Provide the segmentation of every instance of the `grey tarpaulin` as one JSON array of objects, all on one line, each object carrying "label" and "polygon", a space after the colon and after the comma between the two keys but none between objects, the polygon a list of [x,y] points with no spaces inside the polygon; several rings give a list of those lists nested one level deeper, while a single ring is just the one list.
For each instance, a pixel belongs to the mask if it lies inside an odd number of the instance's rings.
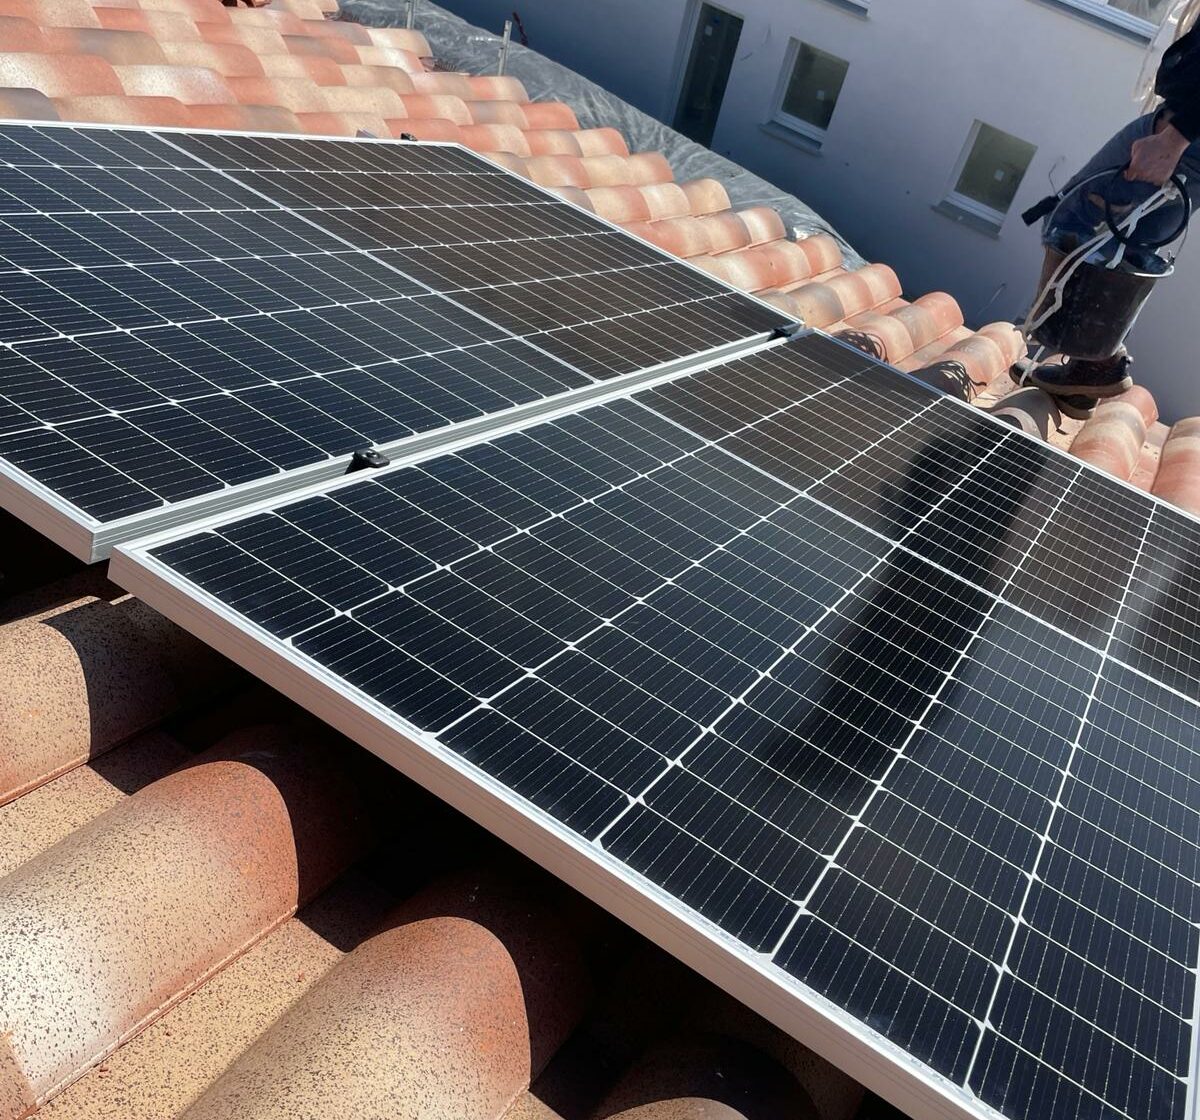
[{"label": "grey tarpaulin", "polygon": [[[690,140],[586,78],[532,50],[512,42],[505,72],[523,82],[532,100],[561,100],[572,107],[582,127],[614,127],[624,135],[632,151],[661,150],[680,182],[709,176],[724,185],[736,209],[760,205],[777,209],[794,238],[822,231],[832,234],[841,243],[847,268],[858,268],[865,262],[832,226],[805,204],[735,163]],[[428,0],[420,0],[416,25],[429,41],[436,59],[446,68],[476,74],[496,73],[500,37],[470,24]],[[347,18],[368,26],[402,26],[405,10],[404,0],[343,0],[340,13]]]}]

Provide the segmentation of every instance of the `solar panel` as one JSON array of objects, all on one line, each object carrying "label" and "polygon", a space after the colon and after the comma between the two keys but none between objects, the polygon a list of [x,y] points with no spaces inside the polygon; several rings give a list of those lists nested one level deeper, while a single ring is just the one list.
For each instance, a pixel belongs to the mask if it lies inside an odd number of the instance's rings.
[{"label": "solar panel", "polygon": [[153,523],[183,520],[214,503],[232,506],[251,488],[277,491],[295,484],[296,471],[315,478],[342,472],[352,453],[474,423],[630,373],[763,336],[782,316],[459,147],[352,140],[227,136],[90,127],[0,125],[0,480],[4,502],[88,560]]},{"label": "solar panel", "polygon": [[820,336],[808,336],[506,434],[117,552],[113,577],[570,880],[915,1116],[1184,1120],[1194,1109],[1196,966],[1200,954],[1199,683],[1190,669],[1200,527],[1194,520]]}]

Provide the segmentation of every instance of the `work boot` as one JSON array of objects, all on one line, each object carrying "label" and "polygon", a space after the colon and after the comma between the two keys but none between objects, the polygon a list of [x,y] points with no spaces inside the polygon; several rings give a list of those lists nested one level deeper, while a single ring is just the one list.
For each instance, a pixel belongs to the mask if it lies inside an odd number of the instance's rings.
[{"label": "work boot", "polygon": [[1085,397],[1090,398],[1104,398],[1118,395],[1132,387],[1133,381],[1128,371],[1133,360],[1123,346],[1115,356],[1097,361],[1069,358],[1065,362],[1039,366],[1029,374],[1026,383],[1037,387],[1057,398]]},{"label": "work boot", "polygon": [[1061,414],[1073,419],[1086,421],[1092,417],[1099,403],[1098,398],[1080,394],[1063,396],[1055,396],[1054,400]]}]

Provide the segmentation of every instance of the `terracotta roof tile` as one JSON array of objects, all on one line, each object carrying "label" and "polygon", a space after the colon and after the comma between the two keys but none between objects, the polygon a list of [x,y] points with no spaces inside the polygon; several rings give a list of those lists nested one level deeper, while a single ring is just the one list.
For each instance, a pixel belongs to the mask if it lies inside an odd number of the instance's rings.
[{"label": "terracotta roof tile", "polygon": [[778,225],[778,231],[766,218],[752,210],[739,213],[731,211],[695,218],[683,219],[705,239],[708,254],[717,255],[733,252],[757,244],[766,244],[784,237],[782,221],[775,211],[769,211]]},{"label": "terracotta roof tile", "polygon": [[280,53],[272,51],[264,53],[250,47],[246,47],[257,57],[262,75],[274,78],[296,78],[313,81],[320,86],[347,84],[346,70],[351,69],[324,57],[301,56],[288,53],[281,43]]},{"label": "terracotta roof tile", "polygon": [[182,1120],[283,1120],[298,1115],[430,1115],[499,1119],[564,1041],[582,1013],[588,987],[577,941],[543,899],[522,898],[503,877],[487,873],[441,882],[410,899],[388,918],[382,931],[365,940],[312,987],[183,1115]]},{"label": "terracotta roof tile", "polygon": [[263,76],[264,72],[263,66],[257,53],[244,45],[231,43],[217,44],[200,41],[181,43],[168,41],[161,46],[166,61],[176,66],[197,67],[206,67],[225,77]]},{"label": "terracotta roof tile", "polygon": [[[275,30],[284,35],[293,35],[308,38],[308,32],[304,20],[276,5],[267,7],[235,8],[237,21],[242,26],[263,27]],[[206,21],[217,22],[230,17],[230,12],[223,9],[218,13],[214,12],[211,17],[204,15]]]},{"label": "terracotta roof tile", "polygon": [[244,77],[228,79],[225,83],[229,92],[229,102],[253,105],[276,106],[294,112],[323,112],[328,110],[328,103],[325,98],[324,89],[333,87],[320,87],[310,79],[300,77],[288,78]]},{"label": "terracotta roof tile", "polygon": [[967,400],[979,395],[981,389],[989,386],[1006,373],[1012,362],[1003,346],[993,335],[978,332],[953,344],[936,359],[936,363],[959,363],[966,369],[970,384]]},{"label": "terracotta roof tile", "polygon": [[[507,153],[523,161],[530,153],[526,132],[512,125],[498,124],[468,124],[456,124],[461,142],[474,150],[490,154]],[[528,169],[526,164],[523,171]]]},{"label": "terracotta roof tile", "polygon": [[1148,427],[1146,441],[1141,450],[1138,463],[1130,479],[1132,484],[1145,491],[1150,491],[1154,484],[1160,464],[1162,448],[1170,431],[1167,425],[1154,421]]},{"label": "terracotta roof tile", "polygon": [[385,86],[334,85],[320,88],[319,94],[324,100],[326,107],[330,112],[352,114],[371,113],[383,118],[403,118],[408,116],[405,99],[394,90]]},{"label": "terracotta roof tile", "polygon": [[611,184],[593,184],[579,156],[544,155],[527,158],[524,163],[524,174],[533,181],[547,187],[572,186],[582,189],[595,185],[613,185]]},{"label": "terracotta roof tile", "polygon": [[100,27],[99,10],[86,0],[0,0],[0,14],[28,18],[43,27],[63,26],[68,27]]},{"label": "terracotta roof tile", "polygon": [[505,1120],[565,1120],[562,1116],[551,1108],[532,1093],[523,1093],[517,1100],[506,1114]]},{"label": "terracotta roof tile", "polygon": [[712,247],[711,239],[700,219],[689,216],[661,220],[656,222],[642,221],[626,223],[625,228],[630,232],[656,245],[663,250],[684,258],[696,258],[710,254]]},{"label": "terracotta roof tile", "polygon": [[[419,92],[442,92],[441,87],[444,83],[440,81],[427,81],[423,87],[419,82],[424,72],[419,56],[411,51],[393,47],[372,45],[357,47],[357,60],[364,64],[395,67],[413,75]],[[473,96],[468,83],[463,89],[462,96],[469,97]],[[441,79],[450,76],[441,74],[427,74],[429,78]]]},{"label": "terracotta roof tile", "polygon": [[47,120],[59,120],[59,111],[48,97],[39,90],[28,88],[0,88],[0,116],[12,119]]},{"label": "terracotta roof tile", "polygon": [[290,12],[307,21],[321,20],[329,10],[316,0],[277,0],[276,7]]},{"label": "terracotta roof tile", "polygon": [[152,730],[135,736],[105,755],[103,763],[95,766],[79,765],[54,780],[0,807],[0,877],[8,874],[121,802],[132,792],[163,776],[192,757],[188,749],[162,730]]},{"label": "terracotta roof tile", "polygon": [[[409,96],[415,96],[415,87],[411,77],[407,72],[395,67],[359,63],[335,65],[341,80],[322,84],[344,84],[354,87],[370,88],[379,87],[391,90],[398,94]],[[318,61],[309,58],[309,62]]]},{"label": "terracotta roof tile", "polygon": [[[187,15],[175,12],[146,11],[114,7],[96,7],[95,12],[102,27],[129,29],[146,32],[160,41],[173,41],[182,42],[193,41],[201,37],[197,23]],[[215,26],[210,20],[207,26]]]},{"label": "terracotta roof tile", "polygon": [[[470,95],[466,100],[489,100],[504,101],[526,105],[531,102],[524,85],[516,78],[509,76],[485,75],[465,75],[465,80],[470,90]],[[560,127],[579,128],[572,115],[572,124]],[[561,103],[554,102],[549,104],[562,108]]]},{"label": "terracotta roof tile", "polygon": [[282,106],[270,105],[200,105],[188,107],[192,127],[201,128],[251,131],[284,132],[303,132],[303,126],[296,114]]},{"label": "terracotta roof tile", "polygon": [[29,19],[13,15],[0,15],[0,41],[8,51],[26,51],[45,52],[49,49],[46,40],[46,34],[38,24]]},{"label": "terracotta roof tile", "polygon": [[2,51],[0,55],[0,85],[13,87],[33,89],[49,97],[97,94],[118,95],[126,92],[114,68],[99,56],[88,54],[62,55],[53,53],[15,52]]},{"label": "terracotta roof tile", "polygon": [[535,130],[549,129],[554,130],[571,130],[578,129],[579,125],[574,112],[570,107],[560,102],[530,102],[526,101],[525,110],[529,128]]},{"label": "terracotta roof tile", "polygon": [[353,136],[360,132],[379,137],[389,137],[393,135],[393,129],[382,116],[366,111],[345,111],[319,110],[321,111],[297,112],[296,116],[302,132],[332,135]]},{"label": "terracotta roof tile", "polygon": [[163,64],[180,60],[168,58],[164,45],[145,31],[104,28],[46,28],[44,34],[45,50],[49,53],[72,55],[96,55],[113,64]]},{"label": "terracotta roof tile", "polygon": [[844,325],[835,325],[830,328],[832,332],[868,352],[893,364],[901,362],[913,352],[912,338],[904,323],[881,307],[877,310],[870,310],[845,320]]},{"label": "terracotta roof tile", "polygon": [[782,307],[790,309],[811,326],[825,328],[858,315],[900,295],[900,282],[891,268],[881,264],[871,264],[854,273],[844,273],[831,279],[799,287],[779,302]]},{"label": "terracotta roof tile", "polygon": [[213,70],[203,66],[165,65],[120,65],[113,67],[124,91],[128,96],[161,96],[172,97],[188,105],[232,104],[237,100],[230,82],[253,80],[242,78],[224,78]]},{"label": "terracotta roof tile", "polygon": [[470,123],[477,124],[506,125],[523,130],[529,127],[525,114],[521,105],[515,102],[494,100],[466,100],[465,104],[470,115]]},{"label": "terracotta roof tile", "polygon": [[420,118],[410,117],[405,123],[405,131],[420,140],[465,143],[462,127],[450,120],[439,118]]},{"label": "terracotta roof tile", "polygon": [[1161,451],[1160,465],[1152,487],[1154,494],[1183,508],[1196,515],[1200,515],[1200,416],[1182,420],[1173,425]]},{"label": "terracotta roof tile", "polygon": [[1147,433],[1145,419],[1135,403],[1124,400],[1112,400],[1101,403],[1094,414],[1084,425],[1073,441],[1070,449],[1072,454],[1126,481],[1130,479],[1138,465]]},{"label": "terracotta roof tile", "polygon": [[371,932],[395,900],[389,894],[352,872],[234,961],[104,1061],[101,1067],[67,1088],[40,1111],[38,1120],[165,1120],[178,1116],[299,998],[344,957],[346,950]]},{"label": "terracotta roof tile", "polygon": [[724,187],[716,179],[706,178],[686,182],[680,185],[687,198],[691,214],[698,216],[728,211],[731,207],[730,199]]},{"label": "terracotta roof tile", "polygon": [[1008,394],[989,409],[993,415],[1033,436],[1045,439],[1061,424],[1061,418],[1053,399],[1039,389],[1028,388]]},{"label": "terracotta roof tile", "polygon": [[[377,46],[399,50],[419,58],[429,57],[432,52],[427,39],[419,30],[400,28],[377,27],[365,29],[372,43]],[[516,79],[503,79],[506,89],[522,88]]]},{"label": "terracotta roof tile", "polygon": [[[671,212],[652,213],[648,198],[639,190],[632,187],[602,187],[582,190],[587,199],[589,208],[602,217],[618,223],[656,220],[663,217],[676,216],[688,213],[686,200],[681,191]],[[564,188],[555,188],[561,193]]]},{"label": "terracotta roof tile", "polygon": [[1159,415],[1157,404],[1150,392],[1143,386],[1135,384],[1132,388],[1115,399],[1133,404],[1138,410],[1147,429],[1155,425]]},{"label": "terracotta roof tile", "polygon": [[418,84],[416,93],[405,95],[405,108],[411,118],[416,119],[431,118],[449,121],[460,126],[467,126],[473,123],[471,116],[465,102],[456,96],[448,94],[433,94],[423,91]]},{"label": "terracotta roof tile", "polygon": [[313,37],[301,32],[291,32],[281,29],[282,37],[287,49],[294,54],[328,58],[339,63],[356,63],[367,61],[353,44],[341,39],[324,37]]},{"label": "terracotta roof tile", "polygon": [[0,1064],[0,1097],[31,1091],[38,1102],[54,1094],[154,1019],[216,969],[285,920],[363,851],[372,831],[365,800],[355,787],[343,744],[303,738],[282,729],[248,729],[186,767],[147,786],[0,881],[0,1036],[11,1043],[14,1061]]},{"label": "terracotta roof tile", "polygon": [[289,54],[286,43],[281,35],[273,29],[247,26],[240,22],[232,24],[221,24],[202,22],[194,24],[195,34],[188,38],[177,39],[176,41],[191,41],[197,38],[213,43],[228,42],[241,44],[256,52],[261,58],[267,56],[285,56]]},{"label": "terracotta roof tile", "polygon": [[229,22],[232,18],[230,11],[223,6],[218,12],[210,0],[138,0],[135,6],[144,11],[172,12],[186,15],[194,19],[203,19],[210,22]]},{"label": "terracotta roof tile", "polygon": [[898,368],[906,372],[913,372],[927,365],[952,349],[954,345],[972,336],[974,332],[963,325],[948,331],[924,346],[917,349],[906,359],[898,364]]},{"label": "terracotta roof tile", "polygon": [[53,586],[46,591],[48,606],[0,627],[0,672],[6,684],[0,692],[0,805],[105,751],[131,735],[152,726],[173,710],[212,689],[229,671],[225,663],[203,645],[109,584],[63,604]]}]

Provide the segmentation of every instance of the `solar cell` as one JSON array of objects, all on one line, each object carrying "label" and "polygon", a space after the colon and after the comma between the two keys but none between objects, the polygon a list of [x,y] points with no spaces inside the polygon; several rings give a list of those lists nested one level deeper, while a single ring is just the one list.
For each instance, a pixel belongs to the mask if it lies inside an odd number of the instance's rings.
[{"label": "solar cell", "polygon": [[483,420],[615,377],[764,335],[783,317],[462,149],[448,146],[12,124],[0,126],[0,476],[6,502],[89,560],[159,518],[181,519],[203,503],[235,504],[245,487],[287,488],[295,471],[327,476],[343,471],[351,453]]},{"label": "solar cell", "polygon": [[117,553],[116,578],[548,864],[917,1115],[1184,1120],[1194,1073],[1200,870],[1196,765],[1200,715],[1187,675],[1191,648],[1157,623],[1191,610],[1190,519],[816,335],[445,454]]}]

